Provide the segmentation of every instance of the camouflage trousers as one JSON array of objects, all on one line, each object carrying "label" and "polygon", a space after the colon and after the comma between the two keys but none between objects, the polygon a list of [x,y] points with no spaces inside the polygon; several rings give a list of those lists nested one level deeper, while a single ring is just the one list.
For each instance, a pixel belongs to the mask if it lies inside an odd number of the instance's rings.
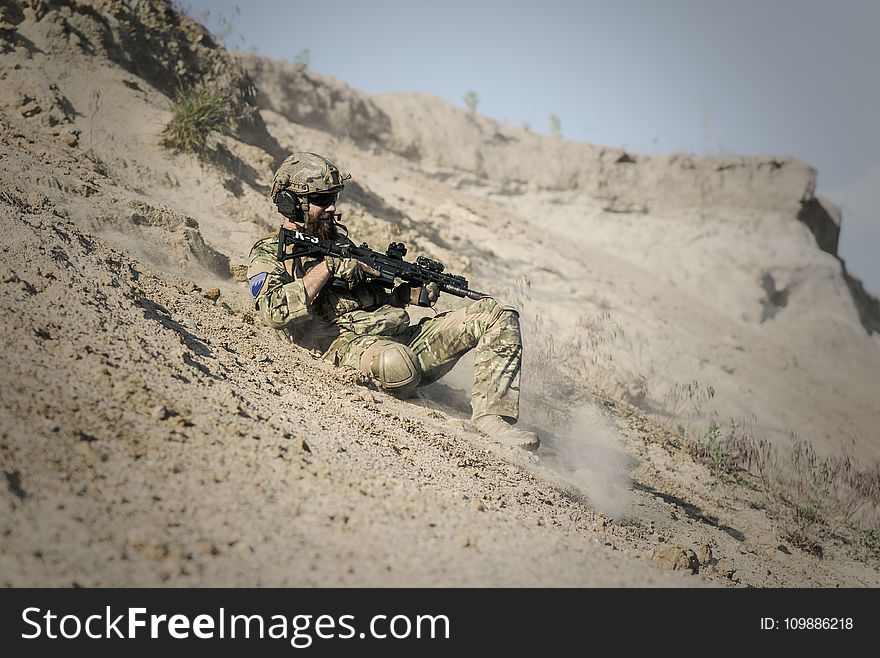
[{"label": "camouflage trousers", "polygon": [[496,414],[517,419],[519,411],[520,376],[522,353],[522,345],[518,314],[509,307],[504,307],[493,298],[485,298],[459,310],[449,311],[424,319],[415,325],[403,327],[393,336],[387,328],[387,322],[377,313],[377,324],[383,328],[376,333],[365,334],[363,325],[358,327],[358,332],[343,330],[323,357],[339,366],[359,368],[362,353],[380,338],[389,338],[409,346],[421,371],[420,386],[435,382],[449,372],[463,355],[474,349],[474,380],[471,398],[472,418],[487,414]]}]

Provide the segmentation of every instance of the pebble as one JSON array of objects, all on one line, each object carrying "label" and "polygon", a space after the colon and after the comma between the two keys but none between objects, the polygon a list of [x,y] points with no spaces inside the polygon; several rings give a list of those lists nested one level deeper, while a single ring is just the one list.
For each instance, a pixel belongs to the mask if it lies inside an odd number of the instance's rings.
[{"label": "pebble", "polygon": [[651,555],[652,561],[662,568],[669,570],[688,570],[692,573],[697,573],[698,567],[698,562],[696,554],[691,550],[687,550],[680,547],[668,544],[662,544],[655,547]]},{"label": "pebble", "polygon": [[170,415],[169,410],[163,405],[156,405],[151,411],[151,416],[159,420],[163,420],[167,419]]}]

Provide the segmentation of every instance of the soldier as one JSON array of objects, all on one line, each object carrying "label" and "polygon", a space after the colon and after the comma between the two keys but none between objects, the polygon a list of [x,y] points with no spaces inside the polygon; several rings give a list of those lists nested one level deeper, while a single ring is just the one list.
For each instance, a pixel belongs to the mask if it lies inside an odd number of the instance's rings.
[{"label": "soldier", "polygon": [[[463,354],[475,349],[471,427],[504,445],[535,451],[540,443],[536,434],[512,426],[518,418],[520,369],[522,348],[518,312],[488,296],[460,310],[443,312],[412,325],[405,305],[417,302],[419,290],[403,283],[390,292],[369,278],[374,272],[357,260],[332,256],[278,260],[278,234],[257,242],[251,250],[248,276],[256,309],[261,318],[282,337],[297,344],[337,366],[356,368],[369,375],[378,387],[403,399],[413,394],[417,386],[432,383],[448,373]],[[284,160],[274,176],[271,195],[286,226],[312,236],[351,243],[339,227],[340,215],[335,213],[338,196],[349,177],[323,156],[297,151]],[[436,284],[428,286],[432,304],[440,295]]]}]

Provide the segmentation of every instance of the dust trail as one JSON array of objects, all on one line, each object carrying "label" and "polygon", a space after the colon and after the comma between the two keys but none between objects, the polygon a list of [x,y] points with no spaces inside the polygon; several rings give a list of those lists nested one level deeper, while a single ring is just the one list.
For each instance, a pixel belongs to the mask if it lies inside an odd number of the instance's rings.
[{"label": "dust trail", "polygon": [[[634,458],[624,451],[619,431],[606,412],[589,401],[579,400],[564,413],[560,413],[557,401],[549,401],[545,391],[538,393],[529,379],[524,377],[521,401],[521,417],[519,426],[537,432],[541,439],[541,446],[536,454],[540,466],[552,471],[552,479],[584,496],[593,509],[617,520],[627,511],[631,495],[627,472],[634,466]],[[473,354],[466,354],[453,369],[437,383],[421,389],[425,398],[433,405],[438,406],[462,419],[470,417],[469,393],[473,382]],[[527,460],[522,465],[533,470]],[[542,388],[548,383],[541,381]]]},{"label": "dust trail", "polygon": [[590,504],[595,510],[615,519],[621,518],[628,509],[631,495],[630,481],[627,472],[635,465],[634,458],[625,452],[618,429],[602,409],[589,402],[579,402],[578,406],[572,409],[565,420],[550,421],[545,415],[541,421],[536,418],[542,416],[541,408],[528,404],[528,388],[524,393],[522,425],[536,430],[541,437],[542,444],[537,454],[541,461],[565,482],[584,494]]}]

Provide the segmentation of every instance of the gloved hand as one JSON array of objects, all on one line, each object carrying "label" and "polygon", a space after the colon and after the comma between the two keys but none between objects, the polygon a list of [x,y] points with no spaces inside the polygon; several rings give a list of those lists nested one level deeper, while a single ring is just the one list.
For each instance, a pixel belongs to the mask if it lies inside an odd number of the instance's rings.
[{"label": "gloved hand", "polygon": [[[409,304],[416,305],[418,304],[421,291],[420,287],[411,285],[407,283],[402,283],[394,288],[392,295],[394,299],[394,306],[404,307]],[[429,303],[432,305],[439,299],[440,293],[440,289],[438,283],[431,282],[426,285]]]},{"label": "gloved hand", "polygon": [[357,285],[365,280],[369,276],[377,276],[379,273],[354,258],[347,258],[343,259],[333,256],[327,255],[324,259],[331,277],[337,278],[345,281],[348,285],[349,289],[353,289]]}]

